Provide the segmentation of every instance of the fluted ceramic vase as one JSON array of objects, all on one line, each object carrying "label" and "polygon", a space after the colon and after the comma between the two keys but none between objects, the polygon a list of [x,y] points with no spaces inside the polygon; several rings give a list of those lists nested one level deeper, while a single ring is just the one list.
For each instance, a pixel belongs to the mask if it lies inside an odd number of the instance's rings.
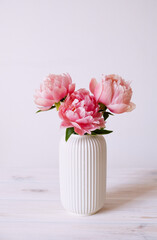
[{"label": "fluted ceramic vase", "polygon": [[65,137],[62,138],[60,142],[59,158],[60,180],[60,191],[61,201],[63,206],[67,211],[75,214],[84,216],[94,214],[103,207],[105,199],[106,187],[106,143],[104,137],[100,135],[90,136],[92,135],[87,135],[81,136],[72,134],[66,143],[65,141]]}]

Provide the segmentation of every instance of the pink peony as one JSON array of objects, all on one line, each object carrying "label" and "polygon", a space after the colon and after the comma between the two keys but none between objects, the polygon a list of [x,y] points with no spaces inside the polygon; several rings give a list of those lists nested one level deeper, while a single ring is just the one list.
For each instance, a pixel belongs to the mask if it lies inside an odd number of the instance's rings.
[{"label": "pink peony", "polygon": [[67,127],[65,128],[74,127],[74,131],[80,135],[84,135],[85,133],[89,133],[89,134],[96,129],[99,129],[105,127],[105,123],[103,118],[102,117],[102,113],[98,112],[99,110],[99,106],[96,102],[94,96],[91,96],[89,92],[85,89],[78,89],[80,90],[74,92],[70,95],[68,95],[66,99],[59,108],[59,117],[63,120],[61,124],[61,127]]},{"label": "pink peony", "polygon": [[95,98],[98,103],[103,103],[111,112],[116,113],[120,113],[132,111],[135,107],[135,104],[131,102],[132,92],[132,90],[129,83],[123,80],[120,76],[112,74],[112,75],[103,76],[102,82],[98,83],[97,83],[96,79],[93,78],[90,83],[89,87],[91,92],[94,94]]},{"label": "pink peony", "polygon": [[50,74],[44,81],[40,86],[40,89],[36,91],[34,98],[35,98],[34,102],[35,102],[40,110],[47,110],[51,108],[51,106],[58,102],[65,97],[68,93],[72,93],[75,89],[75,84],[72,84],[72,80],[69,74],[58,75]]}]

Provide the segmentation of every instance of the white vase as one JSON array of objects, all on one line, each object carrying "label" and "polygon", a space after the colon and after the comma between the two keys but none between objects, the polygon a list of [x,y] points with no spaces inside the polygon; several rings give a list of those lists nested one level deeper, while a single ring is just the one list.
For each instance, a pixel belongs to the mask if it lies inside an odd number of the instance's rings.
[{"label": "white vase", "polygon": [[72,134],[66,143],[65,141],[65,137],[62,137],[60,143],[59,158],[60,180],[60,191],[61,201],[64,208],[69,212],[84,216],[93,214],[102,208],[104,204],[105,199],[106,187],[106,143],[104,137],[100,135],[90,136],[92,135],[87,135],[81,136]]}]

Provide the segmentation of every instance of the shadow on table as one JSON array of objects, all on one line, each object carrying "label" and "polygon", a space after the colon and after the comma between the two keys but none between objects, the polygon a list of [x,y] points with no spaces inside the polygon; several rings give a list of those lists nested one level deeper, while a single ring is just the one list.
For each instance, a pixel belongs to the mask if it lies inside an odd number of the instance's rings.
[{"label": "shadow on table", "polygon": [[106,199],[104,207],[98,212],[101,213],[105,211],[109,211],[120,208],[122,206],[131,202],[137,198],[138,198],[145,195],[154,190],[157,190],[157,171],[148,171],[143,175],[139,175],[138,179],[136,176],[137,181],[134,183],[125,183],[121,186],[117,187],[111,191],[107,191]]}]

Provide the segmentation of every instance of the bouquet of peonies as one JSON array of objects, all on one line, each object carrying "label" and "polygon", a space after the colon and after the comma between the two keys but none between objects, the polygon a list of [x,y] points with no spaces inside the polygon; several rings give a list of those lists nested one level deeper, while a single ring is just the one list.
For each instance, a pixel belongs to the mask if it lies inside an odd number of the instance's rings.
[{"label": "bouquet of peonies", "polygon": [[108,117],[114,113],[118,114],[131,111],[135,108],[135,104],[131,102],[132,90],[129,83],[123,80],[120,76],[112,74],[106,76],[102,75],[102,79],[101,82],[97,83],[96,79],[92,78],[89,86],[92,96],[88,90],[84,89],[75,90],[75,85],[72,80],[69,74],[65,74],[59,75],[50,74],[44,81],[40,86],[40,89],[35,91],[34,99],[35,103],[39,109],[37,112],[45,111],[56,108],[62,121],[60,126],[66,128],[66,133],[65,140],[67,141],[71,134],[77,134],[82,135],[89,134],[93,135],[102,134],[107,134],[113,132],[105,129],[105,122]]}]

